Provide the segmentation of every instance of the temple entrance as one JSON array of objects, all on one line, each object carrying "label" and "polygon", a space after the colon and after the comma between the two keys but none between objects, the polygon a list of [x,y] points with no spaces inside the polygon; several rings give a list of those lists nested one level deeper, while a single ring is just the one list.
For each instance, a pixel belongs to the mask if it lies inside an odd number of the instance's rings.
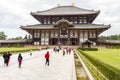
[{"label": "temple entrance", "polygon": [[68,32],[69,27],[73,27],[73,23],[69,22],[69,21],[63,18],[64,19],[62,19],[58,21],[54,24],[55,25],[53,26],[58,28],[58,45],[68,45],[69,44],[68,39],[69,30]]},{"label": "temple entrance", "polygon": [[53,45],[57,45],[58,43],[58,38],[51,38],[50,40],[50,44]]},{"label": "temple entrance", "polygon": [[61,38],[60,41],[61,45],[67,45],[68,39],[66,38]]},{"label": "temple entrance", "polygon": [[79,40],[76,38],[70,38],[70,41],[71,45],[77,45],[79,43],[77,41]]}]

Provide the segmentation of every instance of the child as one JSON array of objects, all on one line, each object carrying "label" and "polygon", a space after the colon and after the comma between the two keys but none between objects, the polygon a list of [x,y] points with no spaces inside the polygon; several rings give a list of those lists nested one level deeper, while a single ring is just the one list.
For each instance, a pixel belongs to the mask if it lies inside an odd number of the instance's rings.
[{"label": "child", "polygon": [[23,57],[21,56],[21,52],[18,56],[18,58],[19,68],[21,68],[22,61]]},{"label": "child", "polygon": [[32,50],[30,50],[30,56],[32,56]]}]

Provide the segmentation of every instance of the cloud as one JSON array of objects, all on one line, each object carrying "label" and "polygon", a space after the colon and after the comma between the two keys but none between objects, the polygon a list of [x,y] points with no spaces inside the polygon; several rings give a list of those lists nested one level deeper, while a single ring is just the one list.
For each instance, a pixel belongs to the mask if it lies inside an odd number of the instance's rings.
[{"label": "cloud", "polygon": [[[96,10],[100,10],[101,12],[95,20],[94,23],[103,24],[110,24],[113,26],[110,29],[102,33],[102,35],[114,34],[120,34],[119,32],[120,28],[119,25],[120,27],[120,4],[119,6],[120,0],[88,0],[56,0],[2,0],[0,3],[0,15],[3,15],[1,16],[0,17],[0,31],[4,31],[9,37],[23,36],[27,33],[19,28],[21,24],[22,25],[27,25],[36,24],[40,23],[30,15],[30,12],[42,11],[45,10],[55,7],[59,3],[61,5],[72,5],[70,4],[75,3],[75,6],[82,8],[88,9],[92,10],[92,9]],[[13,36],[13,33],[17,33],[15,34]]]}]

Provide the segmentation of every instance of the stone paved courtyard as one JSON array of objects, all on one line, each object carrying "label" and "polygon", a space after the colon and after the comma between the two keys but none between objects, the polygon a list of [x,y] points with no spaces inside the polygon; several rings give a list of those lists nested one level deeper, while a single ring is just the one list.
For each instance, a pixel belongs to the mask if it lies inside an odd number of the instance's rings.
[{"label": "stone paved courtyard", "polygon": [[[53,52],[52,49],[47,50],[37,51],[32,52],[33,54],[31,57],[29,52],[24,54],[25,53],[22,53],[23,59],[23,61],[22,68],[18,68],[18,64],[17,59],[18,54],[14,55],[11,56],[11,58],[10,63],[8,67],[4,67],[3,61],[3,57],[1,55],[0,60],[0,80],[76,80],[75,71],[74,61],[73,52],[69,55],[67,55],[63,56],[62,54],[62,50],[58,53]],[[50,66],[45,66],[45,62],[44,55],[48,50],[50,53]]]}]

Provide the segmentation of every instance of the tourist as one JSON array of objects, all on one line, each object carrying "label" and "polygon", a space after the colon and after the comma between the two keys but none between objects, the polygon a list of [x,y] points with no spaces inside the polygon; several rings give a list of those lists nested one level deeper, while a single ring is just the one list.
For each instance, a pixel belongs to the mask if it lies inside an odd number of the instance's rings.
[{"label": "tourist", "polygon": [[61,46],[59,44],[58,48],[61,50]]},{"label": "tourist", "polygon": [[46,58],[45,66],[47,64],[49,67],[49,61],[50,55],[48,50],[46,54],[45,55],[45,60]]},{"label": "tourist", "polygon": [[56,48],[55,46],[53,49],[54,53],[56,49]]},{"label": "tourist", "polygon": [[10,56],[12,55],[9,51],[7,54],[7,65],[8,67],[10,60]]},{"label": "tourist", "polygon": [[30,50],[30,56],[32,56],[32,50]]},{"label": "tourist", "polygon": [[60,50],[58,49],[55,50],[59,53]]},{"label": "tourist", "polygon": [[70,49],[66,49],[66,53],[68,54],[69,50]]},{"label": "tourist", "polygon": [[7,55],[6,51],[3,55],[4,62],[4,66],[7,65]]},{"label": "tourist", "polygon": [[65,55],[65,51],[63,49],[63,57]]},{"label": "tourist", "polygon": [[74,54],[76,54],[75,49],[74,52],[73,50]]},{"label": "tourist", "polygon": [[71,49],[69,49],[69,55],[71,53]]},{"label": "tourist", "polygon": [[21,53],[19,53],[18,58],[19,68],[21,68],[22,61],[23,57],[22,57]]}]

